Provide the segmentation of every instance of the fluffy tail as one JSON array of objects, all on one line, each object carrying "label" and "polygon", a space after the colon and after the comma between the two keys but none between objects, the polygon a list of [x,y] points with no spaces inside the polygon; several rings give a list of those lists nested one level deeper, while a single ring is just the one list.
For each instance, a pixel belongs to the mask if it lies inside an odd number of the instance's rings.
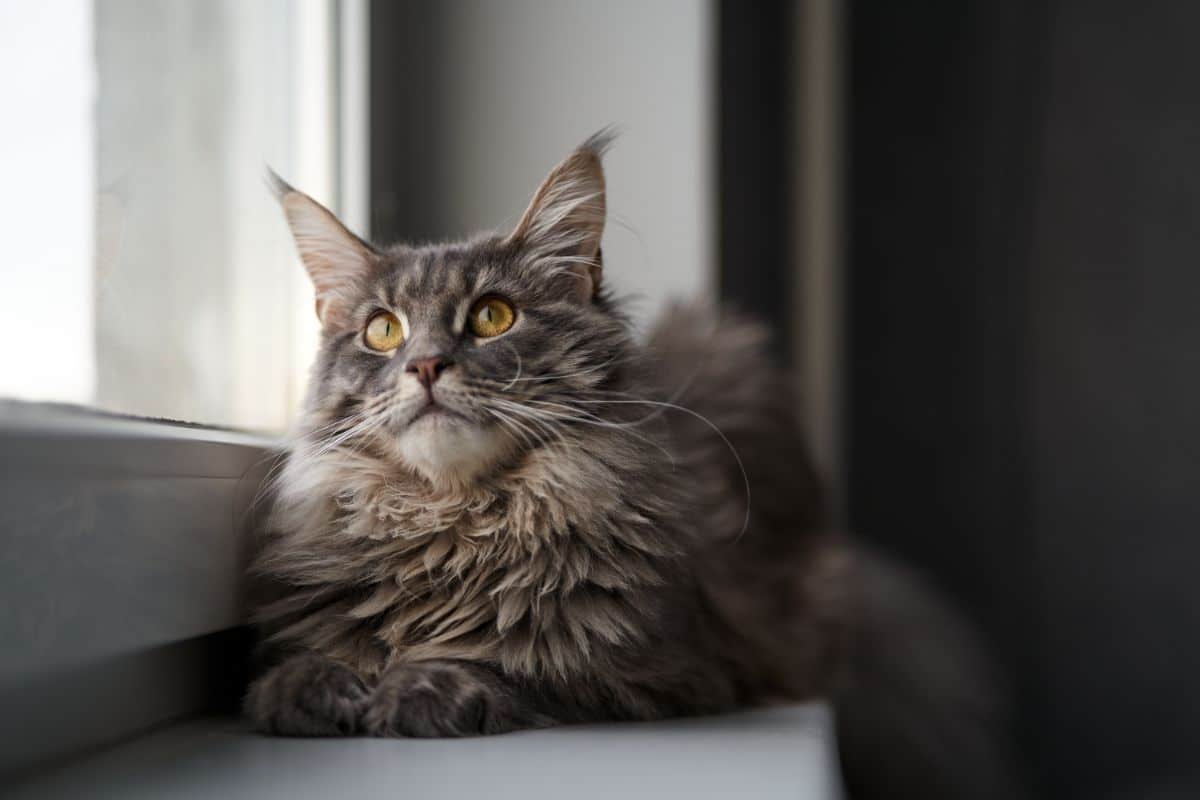
[{"label": "fluffy tail", "polygon": [[998,679],[971,630],[911,573],[872,554],[862,554],[856,584],[860,600],[846,678],[835,698],[840,756],[850,800],[874,800],[878,798],[919,798],[923,800],[1007,800],[1027,797],[1010,743],[1009,721]]},{"label": "fluffy tail", "polygon": [[[835,698],[843,769],[851,800],[886,798],[929,800],[1008,800],[1025,796],[1012,765],[1007,716],[998,681],[971,630],[913,575],[869,552],[856,553],[857,573],[847,576],[844,590],[856,599],[855,608],[845,610],[840,590],[832,602],[838,629],[848,617],[850,658]],[[648,370],[638,383],[659,386],[659,395],[695,412],[724,433],[741,458],[736,464],[722,440],[692,414],[669,415],[680,460],[694,476],[715,466],[724,470],[730,492],[713,500],[713,514],[731,508],[742,511],[742,467],[754,491],[752,529],[738,544],[740,554],[761,564],[780,564],[797,555],[798,534],[826,531],[820,486],[794,421],[796,406],[787,377],[773,366],[766,350],[767,329],[697,302],[669,307],[647,339]],[[743,517],[732,513],[722,531],[735,533]],[[763,609],[764,618],[779,609]]]}]

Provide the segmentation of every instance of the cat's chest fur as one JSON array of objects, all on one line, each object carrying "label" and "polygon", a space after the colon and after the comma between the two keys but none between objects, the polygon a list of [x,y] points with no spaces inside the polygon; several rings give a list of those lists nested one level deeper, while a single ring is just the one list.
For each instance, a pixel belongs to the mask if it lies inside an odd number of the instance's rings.
[{"label": "cat's chest fur", "polygon": [[[461,491],[373,473],[361,468],[326,476],[322,482],[332,493],[318,503],[319,494],[280,498],[283,533],[263,558],[266,569],[294,586],[296,594],[331,600],[309,604],[310,614],[280,631],[304,646],[326,651],[373,671],[396,659],[445,657],[489,660],[523,674],[573,673],[606,650],[643,637],[651,608],[644,590],[663,583],[665,569],[681,545],[671,541],[670,508],[642,486],[633,492],[627,467],[586,456],[547,452],[530,456],[521,465],[485,485]],[[331,604],[342,621],[340,638],[319,621],[330,617]]]}]

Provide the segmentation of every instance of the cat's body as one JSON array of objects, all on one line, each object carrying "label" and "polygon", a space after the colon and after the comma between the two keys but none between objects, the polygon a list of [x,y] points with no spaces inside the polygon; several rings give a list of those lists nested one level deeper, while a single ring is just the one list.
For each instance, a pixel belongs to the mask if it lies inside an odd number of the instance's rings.
[{"label": "cat's body", "polygon": [[[777,697],[813,697],[829,687],[846,602],[836,594],[848,563],[837,543],[818,526],[816,485],[790,425],[780,386],[763,361],[757,329],[728,322],[717,337],[710,317],[703,332],[681,312],[657,336],[671,341],[670,351],[630,346],[617,374],[638,374],[636,397],[680,405],[712,422],[741,456],[752,486],[750,524],[743,533],[747,495],[733,452],[713,429],[688,413],[632,401],[596,411],[605,424],[580,423],[561,430],[561,438],[519,454],[493,475],[470,486],[434,487],[419,475],[396,471],[368,450],[298,459],[287,467],[276,509],[277,530],[259,563],[262,570],[291,588],[263,613],[284,643],[332,657],[371,680],[398,664],[450,658],[484,663],[537,688],[567,718],[647,718],[733,708]],[[632,384],[610,382],[622,400],[634,397]]]},{"label": "cat's body", "polygon": [[[258,610],[275,662],[251,687],[246,710],[262,729],[280,734],[462,736],[590,720],[651,719],[826,696],[838,704],[846,761],[866,763],[849,784],[863,795],[896,789],[898,779],[925,797],[1006,796],[991,693],[963,636],[906,580],[861,557],[826,526],[818,487],[797,432],[787,380],[764,357],[761,329],[698,305],[675,308],[641,344],[599,284],[599,234],[604,217],[599,143],[593,140],[555,169],[514,234],[455,246],[379,251],[350,238],[288,187],[280,191],[317,291],[326,336],[296,446],[280,478],[269,532],[255,567],[275,592]],[[381,313],[405,328],[401,344],[377,352],[370,328]],[[354,280],[329,284],[335,257]],[[510,326],[493,336],[495,318]]]}]

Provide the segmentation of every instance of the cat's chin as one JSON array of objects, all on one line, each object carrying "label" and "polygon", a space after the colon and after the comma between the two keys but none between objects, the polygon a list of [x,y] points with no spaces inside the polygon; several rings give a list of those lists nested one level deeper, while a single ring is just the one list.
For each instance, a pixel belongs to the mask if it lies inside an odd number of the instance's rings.
[{"label": "cat's chin", "polygon": [[483,426],[463,417],[451,413],[439,412],[422,415],[410,423],[397,440],[398,455],[409,466],[435,485],[469,485],[492,471],[511,451],[513,441],[503,431],[493,426]]}]

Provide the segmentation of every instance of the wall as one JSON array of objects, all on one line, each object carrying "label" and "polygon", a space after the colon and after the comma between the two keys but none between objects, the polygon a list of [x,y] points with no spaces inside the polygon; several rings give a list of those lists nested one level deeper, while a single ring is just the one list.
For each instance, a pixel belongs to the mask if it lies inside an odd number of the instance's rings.
[{"label": "wall", "polygon": [[616,125],[623,131],[606,160],[610,218],[603,246],[609,283],[621,293],[634,293],[636,318],[644,321],[666,297],[700,293],[712,285],[711,28],[709,4],[679,0],[652,3],[531,0],[503,3],[456,0],[442,3],[375,3],[372,12],[374,232],[378,238],[414,240],[451,238],[515,223],[543,175],[584,138],[606,125]]}]

